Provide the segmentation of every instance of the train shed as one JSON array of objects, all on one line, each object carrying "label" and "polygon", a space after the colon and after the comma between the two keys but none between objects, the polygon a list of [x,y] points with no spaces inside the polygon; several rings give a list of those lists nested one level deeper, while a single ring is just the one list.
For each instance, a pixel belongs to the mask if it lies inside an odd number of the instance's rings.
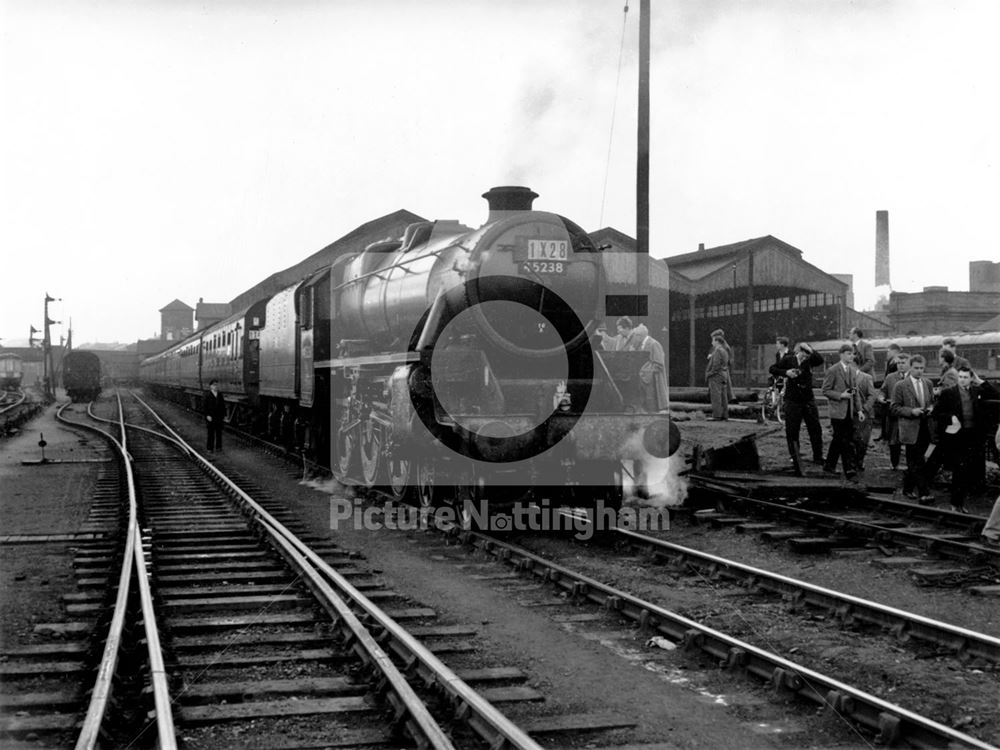
[{"label": "train shed", "polygon": [[[835,338],[846,334],[848,284],[804,260],[801,250],[773,236],[769,235],[713,248],[701,247],[696,251],[659,260],[650,258],[649,328],[670,351],[670,384],[675,385],[703,385],[703,362],[710,346],[710,333],[717,328],[723,329],[734,354],[732,372],[736,385],[761,384],[773,359],[775,336],[784,335],[793,340],[813,340]],[[612,290],[626,287],[635,280],[635,239],[610,227],[591,233],[596,243],[605,246],[604,257]]]}]

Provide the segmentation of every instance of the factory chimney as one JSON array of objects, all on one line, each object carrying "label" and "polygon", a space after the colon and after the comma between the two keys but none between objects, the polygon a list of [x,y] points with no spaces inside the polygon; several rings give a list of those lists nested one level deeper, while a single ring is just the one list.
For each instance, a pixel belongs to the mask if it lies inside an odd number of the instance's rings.
[{"label": "factory chimney", "polygon": [[876,250],[875,273],[875,287],[890,286],[889,241],[888,211],[879,209],[876,213]]}]

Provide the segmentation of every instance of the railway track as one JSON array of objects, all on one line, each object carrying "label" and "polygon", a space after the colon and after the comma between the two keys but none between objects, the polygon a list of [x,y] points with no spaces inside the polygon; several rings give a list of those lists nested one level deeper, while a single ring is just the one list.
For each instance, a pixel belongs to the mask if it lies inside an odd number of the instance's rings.
[{"label": "railway track", "polygon": [[742,475],[731,477],[723,473],[714,475],[690,475],[691,489],[701,495],[701,505],[715,508],[715,512],[694,514],[693,518],[722,526],[732,526],[762,534],[771,541],[784,541],[796,552],[824,552],[834,549],[855,549],[870,546],[893,552],[900,550],[916,551],[922,556],[902,558],[912,564],[913,575],[924,583],[954,585],[965,582],[971,593],[985,593],[1000,581],[1000,548],[983,543],[980,534],[985,518],[843,490],[834,497],[823,498],[806,492],[806,488],[790,481],[779,487],[765,481],[756,486]]},{"label": "railway track", "polygon": [[[555,596],[568,597],[582,605],[590,604],[605,612],[630,619],[651,636],[662,636],[681,650],[707,656],[725,670],[763,680],[781,694],[793,696],[821,707],[825,712],[854,725],[867,743],[916,747],[957,748],[992,748],[992,745],[850,685],[836,678],[744,641],[534,553],[510,541],[486,534],[452,527],[446,530],[468,548],[504,564],[523,577],[548,583]],[[950,639],[950,645],[968,657],[992,661],[997,656],[998,639],[935,622],[903,612],[891,612],[886,608],[788,579],[746,569],[761,586],[809,591],[811,597],[831,597],[828,601],[849,602],[860,618],[878,611],[880,626],[893,616],[896,636],[905,642],[908,636],[925,639],[932,630],[935,638]],[[718,570],[735,570],[740,564],[719,558],[714,563]],[[648,544],[642,535],[626,534],[630,543]],[[676,545],[666,545],[677,555]]]},{"label": "railway track", "polygon": [[[129,724],[149,710],[162,706],[163,693],[157,688],[158,647],[154,621],[141,615],[152,602],[145,580],[134,490],[123,429],[119,421],[120,440],[107,432],[64,416],[68,403],[59,408],[56,418],[72,427],[100,432],[114,447],[115,469],[100,471],[89,516],[81,534],[72,535],[77,592],[62,596],[67,614],[81,618],[75,621],[36,624],[35,634],[57,638],[58,642],[45,642],[7,652],[3,670],[6,692],[16,686],[17,692],[3,696],[4,708],[14,714],[1,728],[8,739],[46,737],[49,745],[74,746],[80,750],[126,742],[130,734]],[[149,694],[142,691],[145,678],[155,687]]]},{"label": "railway track", "polygon": [[[519,711],[519,705],[534,706],[545,697],[532,688],[522,685],[527,676],[514,667],[483,666],[461,658],[461,651],[473,651],[474,647],[464,640],[477,632],[467,626],[424,624],[403,628],[382,626],[375,622],[373,630],[390,644],[388,648],[395,660],[407,664],[420,683],[437,686],[434,691],[447,707],[446,713],[467,717],[468,723],[493,747],[521,747],[510,741],[479,714],[488,710],[478,706],[473,697],[453,693],[462,676],[477,684],[477,693],[486,700],[501,702],[514,713],[508,713],[523,730],[547,737],[548,747],[559,747],[562,742],[572,743],[577,736],[592,737],[606,731],[627,731],[634,724],[629,718],[606,712],[595,715],[540,712],[534,709]],[[317,542],[307,539],[311,547],[324,558],[323,572],[331,581],[334,573],[325,570],[329,566],[365,593],[370,598],[387,607],[401,595],[384,589],[362,567],[363,561],[328,542]],[[430,640],[433,653],[442,652],[445,657],[456,651],[463,669],[456,668],[450,677],[448,670],[432,669],[433,655],[417,658],[425,649],[413,640],[414,634]],[[270,509],[290,527],[297,526],[278,502],[262,499],[259,506]],[[393,612],[401,618],[432,617],[434,613],[423,608],[403,608]],[[297,467],[303,466],[295,455],[271,447],[270,451]],[[194,570],[186,570],[176,575],[177,581],[167,579],[172,584],[193,580]],[[227,494],[245,497],[243,490],[227,482]],[[240,486],[253,486],[252,480],[234,476]],[[219,647],[219,639],[208,638],[205,648]],[[196,640],[189,638],[180,643],[186,648],[195,648]],[[367,624],[374,615],[366,607],[362,614]],[[153,560],[156,567],[158,545],[153,543]],[[272,597],[283,595],[276,589],[267,593]],[[202,598],[197,590],[191,593],[192,599]],[[222,464],[227,463],[226,456],[216,458]],[[466,741],[461,747],[474,747]],[[130,418],[130,426],[138,421]],[[227,578],[227,587],[234,582]]]},{"label": "railway track", "polygon": [[5,436],[18,428],[41,408],[41,404],[28,400],[26,392],[22,389],[0,393],[0,436]]},{"label": "railway track", "polygon": [[[166,634],[166,668],[177,731],[188,745],[208,747],[247,743],[270,747],[325,744],[439,747],[457,746],[448,735],[454,733],[460,747],[534,747],[538,746],[386,613],[374,601],[393,603],[399,596],[378,589],[354,569],[352,557],[329,545],[320,555],[173,433],[169,448],[150,425],[133,435],[130,449],[134,458],[159,623]],[[398,617],[421,619],[433,613],[396,606]],[[139,410],[129,407],[129,422],[140,422]],[[449,721],[448,733],[439,721],[442,706]],[[451,721],[456,710],[466,719],[457,726]],[[420,685],[424,695],[419,697],[410,682]],[[395,662],[406,664],[408,679]],[[172,432],[160,422],[160,431]]]},{"label": "railway track", "polygon": [[[450,650],[468,629],[423,625],[412,629],[435,643],[431,650],[387,614],[400,597],[355,567],[355,557],[328,545],[320,555],[199,455],[164,425],[131,423],[146,420],[137,407],[118,405],[117,421],[88,412],[111,427],[94,428],[118,449],[121,478],[115,486],[100,485],[99,494],[128,516],[112,524],[110,508],[94,506],[106,526],[93,545],[78,553],[77,569],[84,592],[72,600],[81,613],[109,613],[97,622],[56,624],[60,634],[75,634],[78,640],[7,656],[2,669],[6,688],[22,676],[26,681],[17,695],[4,690],[3,709],[17,714],[0,727],[8,741],[44,739],[48,746],[103,747],[304,747],[539,748],[533,740],[489,703],[486,696],[517,693],[518,673],[503,669],[456,672],[446,666],[434,652]],[[399,619],[427,620],[434,612],[395,605]],[[58,664],[38,661],[56,654],[76,662]]]},{"label": "railway track", "polygon": [[[653,634],[663,635],[683,648],[703,653],[736,672],[758,676],[784,693],[793,694],[824,707],[828,712],[855,724],[871,741],[907,744],[918,747],[991,747],[986,743],[825,675],[656,606],[543,559],[506,542],[467,532],[457,532],[468,546],[513,567],[520,576],[553,584],[553,591],[568,595],[573,601],[598,603],[604,610],[629,617]],[[875,629],[887,633],[904,647],[925,645],[965,661],[996,666],[1000,652],[1000,642],[994,638],[783,577],[638,535],[626,535],[630,544],[657,546],[656,554],[674,567],[712,580],[738,580],[748,590],[782,597],[789,608],[820,612],[836,625]]]},{"label": "railway track", "polygon": [[922,644],[932,646],[937,654],[948,654],[965,661],[977,660],[983,664],[1000,666],[1000,638],[953,625],[762,569],[679,545],[638,532],[617,528],[612,534],[627,545],[644,549],[677,574],[694,574],[709,583],[734,582],[745,589],[748,595],[782,599],[789,611],[802,610],[822,614],[838,625],[887,633],[902,644]]}]

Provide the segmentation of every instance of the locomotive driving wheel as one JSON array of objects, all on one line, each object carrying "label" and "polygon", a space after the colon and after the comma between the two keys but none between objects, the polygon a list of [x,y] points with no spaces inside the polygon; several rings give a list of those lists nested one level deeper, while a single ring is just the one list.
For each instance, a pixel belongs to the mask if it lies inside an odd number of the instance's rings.
[{"label": "locomotive driving wheel", "polygon": [[345,478],[350,476],[354,472],[357,462],[357,433],[356,428],[350,428],[346,430],[342,428],[338,431],[337,444],[338,468],[341,476]]},{"label": "locomotive driving wheel", "polygon": [[388,466],[390,477],[390,489],[394,497],[398,501],[404,501],[408,499],[411,489],[411,469],[412,465],[410,460],[396,457],[391,457],[388,462]]},{"label": "locomotive driving wheel", "polygon": [[439,490],[436,486],[436,473],[433,461],[429,458],[423,458],[416,461],[416,485],[418,505],[423,508],[432,508],[439,504]]},{"label": "locomotive driving wheel", "polygon": [[370,488],[375,486],[378,482],[384,461],[384,434],[380,424],[370,416],[364,422],[361,428],[360,443],[360,460],[363,480],[366,486]]}]

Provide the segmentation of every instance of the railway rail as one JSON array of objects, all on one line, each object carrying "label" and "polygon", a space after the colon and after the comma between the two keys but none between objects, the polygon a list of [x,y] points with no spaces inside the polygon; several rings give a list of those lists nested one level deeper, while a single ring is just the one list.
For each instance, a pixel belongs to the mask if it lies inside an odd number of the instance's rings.
[{"label": "railway rail", "polygon": [[[631,618],[651,631],[660,633],[690,649],[703,651],[727,666],[761,677],[780,689],[794,693],[847,718],[874,734],[876,742],[905,743],[918,747],[991,747],[986,743],[783,658],[772,654],[541,558],[508,543],[468,531],[451,530],[465,542],[513,566],[522,574],[551,582],[580,601],[589,600]],[[846,624],[854,621],[879,627],[905,643],[911,641],[943,645],[960,658],[980,659],[995,665],[1000,657],[1000,640],[991,637],[804,583],[645,537],[620,531],[632,544],[656,544],[659,554],[677,565],[692,566],[709,575],[739,578],[747,585],[785,596],[792,604],[824,609]]]},{"label": "railway rail", "polygon": [[790,606],[821,612],[830,616],[843,625],[866,625],[889,633],[901,643],[921,642],[941,647],[961,659],[979,659],[992,664],[1000,664],[1000,638],[953,625],[762,569],[679,545],[638,532],[625,529],[615,529],[613,533],[629,545],[644,549],[677,571],[693,572],[713,581],[722,579],[736,581],[751,593],[781,596]]},{"label": "railway rail", "polygon": [[700,492],[721,514],[711,517],[714,523],[730,525],[745,524],[749,516],[762,517],[797,526],[807,526],[807,533],[791,532],[781,535],[797,551],[824,551],[838,547],[849,548],[874,543],[912,549],[967,566],[985,568],[988,578],[1000,570],[1000,548],[981,543],[978,538],[986,518],[928,507],[847,491],[837,494],[837,509],[819,509],[824,504],[816,498],[801,500],[802,488],[790,482],[782,489],[756,488],[742,476],[691,474],[691,489]]},{"label": "railway rail", "polygon": [[18,405],[24,401],[26,397],[25,392],[19,388],[17,390],[11,391],[5,391],[0,394],[0,414]]},{"label": "railway rail", "polygon": [[[339,571],[187,444],[161,420],[158,428],[169,435],[169,445],[146,429],[136,432],[131,442],[144,524],[148,527],[151,573],[160,621],[168,633],[166,670],[173,689],[174,715],[180,735],[208,744],[232,742],[232,722],[270,717],[285,735],[307,736],[318,731],[308,717],[324,716],[321,739],[330,733],[332,719],[340,724],[344,736],[395,744],[405,733],[417,747],[454,747],[432,712],[444,704],[449,721],[457,711],[484,747],[534,748],[538,745],[406,631],[350,581],[350,559],[344,559],[348,572]],[[434,686],[429,699],[419,696],[411,683]],[[347,557],[335,548],[326,550],[328,558]],[[367,727],[358,728],[360,716],[373,719]],[[406,665],[406,675],[394,664],[397,659]]]},{"label": "railway rail", "polygon": [[[632,620],[651,634],[660,634],[688,651],[705,653],[723,667],[762,679],[781,691],[814,703],[870,733],[872,741],[879,744],[932,748],[992,748],[992,745],[790,660],[738,639],[533,553],[522,547],[483,533],[452,527],[446,530],[465,544],[511,566],[521,575],[542,580],[580,602],[588,602]],[[976,653],[993,652],[994,642],[971,633],[969,638],[977,643]]]},{"label": "railway rail", "polygon": [[35,413],[41,405],[28,400],[26,392],[21,388],[16,391],[3,392],[0,396],[0,436],[4,436],[15,430]]},{"label": "railway rail", "polygon": [[[45,658],[58,653],[65,661],[33,663],[24,668],[5,669],[6,676],[27,679],[19,695],[4,700],[18,715],[4,726],[7,737],[48,735],[56,743],[79,730],[75,745],[78,750],[120,744],[131,736],[130,721],[155,708],[161,748],[175,747],[169,728],[169,706],[164,688],[155,619],[149,616],[152,604],[137,521],[136,498],[123,422],[118,420],[120,439],[108,432],[65,417],[66,403],[57,410],[57,419],[72,427],[100,433],[114,448],[117,472],[98,478],[88,528],[101,530],[75,536],[77,585],[84,591],[66,596],[68,613],[97,618],[74,623],[53,623],[36,626],[36,632],[58,632],[74,639],[60,644],[40,644],[7,652],[7,656]],[[148,699],[136,682],[145,678],[153,685]]]}]

